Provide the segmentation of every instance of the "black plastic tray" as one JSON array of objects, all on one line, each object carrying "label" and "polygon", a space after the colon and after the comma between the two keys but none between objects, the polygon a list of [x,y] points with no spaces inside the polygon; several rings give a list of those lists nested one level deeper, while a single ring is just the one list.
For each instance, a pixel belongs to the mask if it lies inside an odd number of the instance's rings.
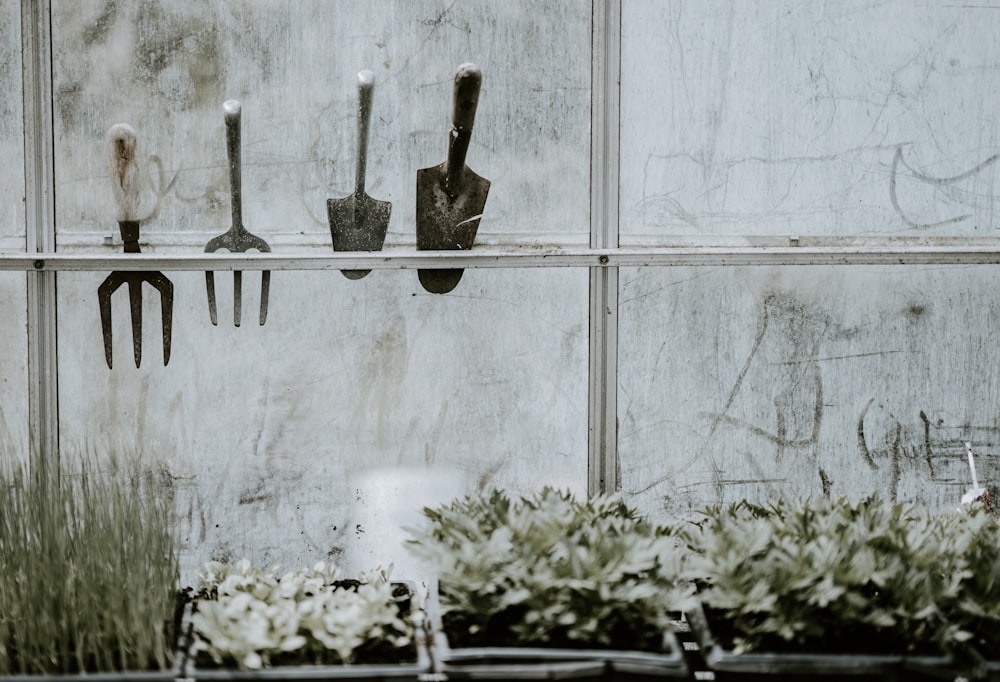
[{"label": "black plastic tray", "polygon": [[803,652],[769,652],[765,651],[738,653],[724,648],[714,637],[703,609],[697,608],[687,614],[709,669],[721,673],[718,679],[731,680],[758,678],[763,675],[770,680],[788,680],[807,679],[826,680],[849,679],[855,682],[863,680],[914,680],[935,677],[953,669],[954,663],[951,656],[905,656],[901,654],[826,654]]},{"label": "black plastic tray", "polygon": [[561,649],[541,647],[473,647],[451,648],[443,635],[437,638],[435,648],[442,664],[442,671],[450,679],[496,680],[505,679],[596,679],[620,681],[656,678],[688,678],[689,672],[678,641],[672,631],[664,635],[666,651],[660,654],[636,651],[592,649]]}]

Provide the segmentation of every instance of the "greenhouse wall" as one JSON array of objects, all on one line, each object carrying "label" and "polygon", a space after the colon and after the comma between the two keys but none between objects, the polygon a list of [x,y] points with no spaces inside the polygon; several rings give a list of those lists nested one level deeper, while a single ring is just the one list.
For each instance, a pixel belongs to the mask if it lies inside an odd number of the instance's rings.
[{"label": "greenhouse wall", "polygon": [[4,254],[121,254],[105,134],[117,122],[133,126],[139,143],[142,253],[197,257],[233,224],[223,102],[241,102],[242,220],[276,254],[305,257],[333,253],[326,201],[351,196],[356,186],[358,71],[375,73],[365,191],[393,205],[384,250],[388,265],[355,280],[329,270],[285,268],[270,273],[267,323],[257,320],[263,281],[259,270],[243,272],[242,324],[234,325],[234,275],[215,272],[219,324],[212,324],[201,270],[164,271],[173,286],[172,350],[163,365],[159,294],[145,287],[141,366],[134,367],[127,287],[112,296],[112,369],[106,364],[98,291],[108,269],[0,272],[5,344],[0,422],[10,456],[67,465],[76,453],[138,457],[174,495],[183,525],[185,571],[211,558],[299,565],[325,558],[361,565],[419,505],[495,486],[523,494],[548,484],[580,493],[618,492],[664,521],[689,516],[705,505],[782,496],[866,496],[952,507],[971,485],[965,442],[972,443],[984,483],[997,473],[998,406],[994,332],[996,266],[961,264],[469,267],[449,294],[428,293],[412,268],[390,266],[415,251],[418,170],[442,163],[448,153],[455,69],[472,61],[484,74],[467,164],[491,183],[474,248],[514,253],[588,249],[852,245],[859,248],[991,243],[997,236],[998,117],[989,97],[1000,84],[1000,12],[981,5],[919,5],[905,1],[837,3],[619,0],[528,2],[405,0],[193,3],[168,0],[24,0],[2,6],[0,81],[11,95],[0,108],[0,241]]}]

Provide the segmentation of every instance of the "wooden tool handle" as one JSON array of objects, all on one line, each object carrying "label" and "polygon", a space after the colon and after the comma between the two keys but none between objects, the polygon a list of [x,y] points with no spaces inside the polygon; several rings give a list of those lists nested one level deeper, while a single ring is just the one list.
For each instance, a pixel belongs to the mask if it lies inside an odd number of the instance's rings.
[{"label": "wooden tool handle", "polygon": [[138,220],[140,197],[136,157],[137,137],[134,129],[127,124],[120,123],[111,127],[107,134],[112,189],[116,205],[116,219],[120,222],[130,222]]},{"label": "wooden tool handle", "polygon": [[459,66],[455,72],[452,123],[456,131],[471,132],[474,124],[482,79],[482,73],[477,65],[470,63],[466,63]]},{"label": "wooden tool handle", "polygon": [[446,191],[453,199],[461,191],[465,167],[465,161],[472,133],[477,108],[482,77],[481,71],[475,64],[466,63],[459,66],[455,72],[452,120],[452,128],[449,141],[449,149],[447,158]]},{"label": "wooden tool handle", "polygon": [[358,129],[357,158],[356,195],[364,195],[367,158],[368,136],[371,113],[375,75],[371,70],[365,69],[358,73],[357,77],[358,87]]},{"label": "wooden tool handle", "polygon": [[241,154],[241,103],[236,100],[226,100],[223,105],[225,120],[232,209],[232,224],[234,229],[241,230],[242,226]]}]

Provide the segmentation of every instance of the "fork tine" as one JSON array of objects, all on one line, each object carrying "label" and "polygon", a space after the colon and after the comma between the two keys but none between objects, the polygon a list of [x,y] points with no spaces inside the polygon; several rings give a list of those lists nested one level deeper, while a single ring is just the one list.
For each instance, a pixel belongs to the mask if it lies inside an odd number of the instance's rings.
[{"label": "fork tine", "polygon": [[161,328],[163,348],[163,363],[165,367],[168,364],[171,352],[172,322],[173,284],[162,273],[157,272],[152,282],[155,288],[160,291],[161,303]]},{"label": "fork tine", "polygon": [[217,326],[217,313],[216,298],[214,282],[214,273],[208,269],[205,273],[206,277],[206,282],[208,301],[209,310],[211,322],[214,326]]},{"label": "fork tine", "polygon": [[260,304],[259,323],[262,327],[265,324],[268,311],[270,271],[262,271],[262,283]]},{"label": "fork tine", "polygon": [[141,280],[132,279],[128,280],[131,317],[134,357],[136,369],[140,367],[141,361],[142,327],[142,303]]},{"label": "fork tine", "polygon": [[100,286],[98,290],[98,295],[100,310],[105,357],[109,369],[113,368],[111,308],[111,294],[114,287],[113,276],[109,275]]},{"label": "fork tine", "polygon": [[234,271],[234,326],[239,327],[241,323],[242,284],[242,271]]}]

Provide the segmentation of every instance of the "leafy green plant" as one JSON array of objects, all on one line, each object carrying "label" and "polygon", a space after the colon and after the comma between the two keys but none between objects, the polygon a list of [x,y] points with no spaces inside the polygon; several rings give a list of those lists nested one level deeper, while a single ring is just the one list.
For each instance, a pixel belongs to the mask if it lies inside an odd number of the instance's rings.
[{"label": "leafy green plant", "polygon": [[1000,527],[993,516],[982,510],[969,513],[953,513],[947,519],[946,540],[948,544],[942,549],[957,566],[952,575],[957,575],[961,581],[955,596],[944,604],[945,617],[955,628],[954,641],[969,642],[991,658],[997,658],[996,651],[1000,650],[1000,544]]},{"label": "leafy green plant", "polygon": [[682,572],[682,551],[667,529],[650,524],[620,499],[602,496],[579,502],[569,493],[546,488],[535,495],[514,501],[502,491],[459,499],[438,508],[423,510],[430,522],[426,528],[412,530],[411,550],[428,564],[438,577],[442,622],[452,646],[545,646],[658,650],[676,612],[689,606],[693,587],[678,579]]},{"label": "leafy green plant", "polygon": [[[823,501],[783,500],[765,507],[742,502],[724,509],[709,508],[705,518],[687,538],[696,556],[689,565],[690,574],[699,584],[699,598],[711,616],[716,633],[737,651],[792,650],[898,653],[923,652],[964,637],[960,627],[948,618],[949,605],[958,598],[962,575],[961,540],[950,530],[954,522],[913,505],[888,504],[874,498],[855,503],[845,500]],[[849,635],[849,643],[836,638]]]},{"label": "leafy green plant", "polygon": [[274,570],[262,570],[244,559],[233,565],[209,562],[200,576],[201,591],[192,620],[196,637],[192,651],[204,661],[206,657],[217,665],[232,665],[251,670],[286,664],[390,663],[415,660],[414,636],[415,616],[411,609],[409,589],[389,582],[389,570],[380,570],[348,580],[340,579],[337,568],[320,562],[309,571],[300,570],[278,577]]},{"label": "leafy green plant", "polygon": [[78,475],[64,474],[58,482],[27,473],[15,464],[4,467],[0,486],[0,675],[167,669],[172,665],[176,643],[179,566],[172,508],[150,472],[111,463],[108,471],[100,472],[90,460],[82,460]]}]

